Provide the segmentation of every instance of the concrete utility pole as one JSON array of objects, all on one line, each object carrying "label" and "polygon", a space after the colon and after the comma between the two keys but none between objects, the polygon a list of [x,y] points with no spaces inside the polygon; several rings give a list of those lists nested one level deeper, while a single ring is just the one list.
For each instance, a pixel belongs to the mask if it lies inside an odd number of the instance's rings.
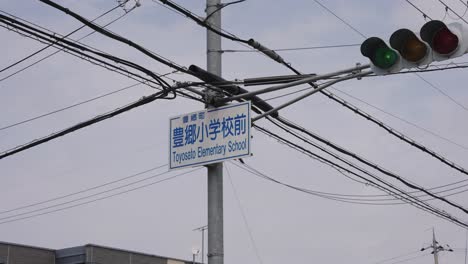
[{"label": "concrete utility pole", "polygon": [[205,252],[204,247],[205,249],[205,244],[204,240],[205,242],[204,235],[205,232],[208,228],[208,226],[204,226],[197,228],[192,231],[200,231],[202,235],[202,239],[201,242],[202,246],[201,253],[202,254],[201,258],[201,262],[202,264],[206,263],[204,261]]},{"label": "concrete utility pole", "polygon": [[432,247],[434,251],[433,250],[434,260],[434,264],[438,264],[438,247],[437,242],[435,238],[435,232],[433,227],[433,236]]},{"label": "concrete utility pole", "polygon": [[[208,264],[224,264],[223,226],[223,163],[217,163],[207,166],[208,172],[208,252]],[[221,77],[222,76],[221,53],[221,36],[207,29],[207,71]],[[221,7],[220,0],[206,0],[206,15],[210,17],[205,21],[215,28],[221,28],[221,10],[217,10]],[[206,97],[218,96],[208,89],[206,89]]]},{"label": "concrete utility pole", "polygon": [[432,229],[433,237],[432,242],[430,246],[421,249],[421,251],[423,251],[429,249],[429,248],[432,249],[431,255],[432,253],[434,257],[434,264],[439,264],[438,253],[442,251],[446,251],[453,252],[449,245],[446,245],[446,247],[441,246],[437,241],[435,236],[435,232],[434,228]]}]

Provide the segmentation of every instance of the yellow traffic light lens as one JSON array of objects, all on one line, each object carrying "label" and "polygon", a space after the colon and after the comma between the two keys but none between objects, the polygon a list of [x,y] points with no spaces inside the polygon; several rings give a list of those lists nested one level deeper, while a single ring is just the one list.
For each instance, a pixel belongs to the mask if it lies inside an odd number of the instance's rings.
[{"label": "yellow traffic light lens", "polygon": [[426,57],[427,52],[427,48],[425,44],[420,41],[415,37],[413,38],[409,38],[406,42],[404,46],[402,47],[401,54],[403,58],[411,62],[415,63],[420,61]]}]

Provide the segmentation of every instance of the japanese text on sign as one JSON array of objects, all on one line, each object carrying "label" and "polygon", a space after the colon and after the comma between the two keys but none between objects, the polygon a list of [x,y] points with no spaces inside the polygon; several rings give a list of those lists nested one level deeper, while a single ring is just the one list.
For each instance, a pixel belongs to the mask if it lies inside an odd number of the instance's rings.
[{"label": "japanese text on sign", "polygon": [[227,159],[237,158],[250,155],[250,102],[233,105],[191,113],[170,119],[170,168],[178,168],[182,167],[207,164],[216,162]]}]

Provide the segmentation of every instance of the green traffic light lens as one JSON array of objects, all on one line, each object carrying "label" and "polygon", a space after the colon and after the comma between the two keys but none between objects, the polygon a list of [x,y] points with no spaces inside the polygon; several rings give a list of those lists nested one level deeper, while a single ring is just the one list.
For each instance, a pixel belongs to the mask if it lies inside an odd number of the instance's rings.
[{"label": "green traffic light lens", "polygon": [[383,69],[388,69],[392,67],[397,61],[398,57],[397,53],[393,50],[386,47],[379,47],[375,52],[374,62],[375,66],[376,66]]}]

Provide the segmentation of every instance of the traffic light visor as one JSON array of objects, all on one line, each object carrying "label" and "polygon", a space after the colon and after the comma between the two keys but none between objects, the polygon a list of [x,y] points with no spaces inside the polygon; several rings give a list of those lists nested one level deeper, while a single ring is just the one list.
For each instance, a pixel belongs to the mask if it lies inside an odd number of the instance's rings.
[{"label": "traffic light visor", "polygon": [[433,20],[428,22],[422,27],[420,32],[421,38],[429,44],[433,50],[440,54],[444,55],[448,55],[452,53],[457,49],[459,44],[459,40],[457,36],[442,22],[437,20]]},{"label": "traffic light visor", "polygon": [[391,47],[397,50],[404,59],[411,62],[416,63],[420,61],[425,58],[428,52],[427,46],[421,41],[418,38],[413,32],[407,29],[400,29],[393,33],[390,39],[390,43]]},{"label": "traffic light visor", "polygon": [[398,60],[398,54],[393,50],[386,45],[384,41],[379,38],[375,37],[371,37],[364,41],[361,46],[361,53],[370,59],[374,65],[382,69],[388,69],[392,67]]}]

